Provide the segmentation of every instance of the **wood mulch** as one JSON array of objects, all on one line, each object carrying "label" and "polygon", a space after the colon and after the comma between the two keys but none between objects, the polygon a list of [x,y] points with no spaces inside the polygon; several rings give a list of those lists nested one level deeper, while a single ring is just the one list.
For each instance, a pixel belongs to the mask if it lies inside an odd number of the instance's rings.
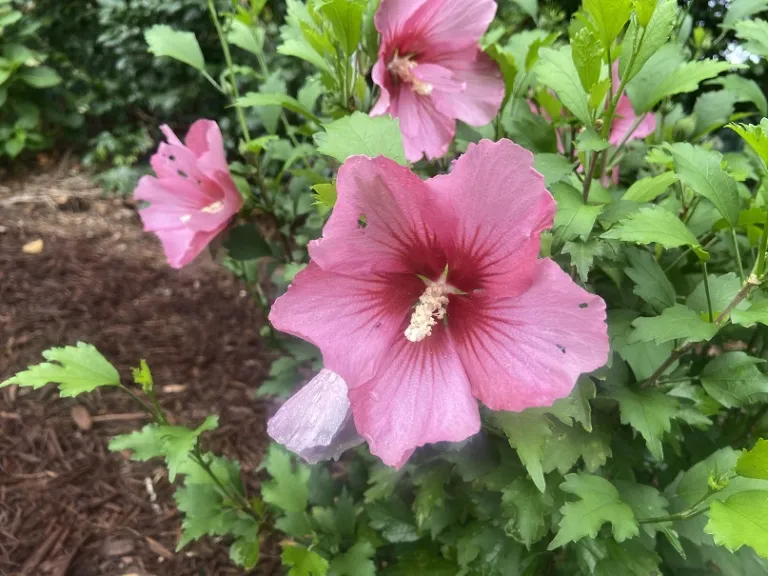
[{"label": "wood mulch", "polygon": [[[179,423],[196,424],[212,411],[220,416],[220,428],[209,435],[205,446],[240,460],[246,473],[258,466],[266,446],[265,421],[271,406],[253,399],[253,392],[270,366],[271,355],[258,336],[264,319],[235,279],[206,256],[180,272],[167,267],[156,239],[142,232],[135,211],[120,199],[108,199],[75,169],[61,167],[49,173],[26,178],[23,182],[0,185],[0,381],[40,359],[45,348],[83,341],[94,344],[119,369],[126,383],[141,357],[148,361],[158,386],[161,404]],[[175,553],[180,523],[164,468],[157,463],[136,463],[105,449],[111,436],[140,428],[148,420],[118,391],[100,391],[75,399],[60,399],[51,385],[38,390],[7,388],[0,391],[0,575],[53,576],[135,575],[139,576],[226,575],[243,573],[229,565],[226,542],[203,541]],[[267,544],[257,574],[280,574],[274,546]],[[258,489],[258,476],[243,474],[250,491]]]}]

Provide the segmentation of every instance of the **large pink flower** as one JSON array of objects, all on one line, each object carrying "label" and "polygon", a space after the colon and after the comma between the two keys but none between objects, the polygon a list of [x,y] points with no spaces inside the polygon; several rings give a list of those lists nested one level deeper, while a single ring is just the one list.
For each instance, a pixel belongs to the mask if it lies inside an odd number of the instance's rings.
[{"label": "large pink flower", "polygon": [[456,119],[478,126],[487,124],[496,116],[505,93],[504,83],[497,65],[479,49],[478,41],[494,17],[496,6],[494,0],[382,0],[374,20],[381,37],[378,59],[372,73],[373,80],[381,88],[381,96],[370,114],[379,115],[387,113],[399,118],[407,159],[417,161],[425,154],[429,159],[445,155],[454,136]]},{"label": "large pink flower", "polygon": [[160,127],[169,143],[161,143],[157,152],[151,157],[151,165],[158,178],[147,176],[142,177],[134,193],[135,199],[147,201],[151,204],[139,212],[145,230],[154,232],[160,239],[169,263],[173,268],[181,268],[199,255],[212,239],[224,230],[242,205],[242,199],[231,177],[225,155],[221,133],[217,124],[209,120],[198,120],[191,126],[183,144],[168,126]]},{"label": "large pink flower", "polygon": [[541,230],[551,227],[556,205],[533,166],[532,154],[506,139],[496,143],[485,140],[471,147],[454,163],[451,173],[423,181],[407,169],[386,158],[351,157],[340,169],[337,181],[338,201],[320,239],[310,245],[311,262],[272,308],[270,319],[276,328],[303,338],[320,347],[326,367],[345,379],[357,431],[369,442],[371,451],[389,465],[401,466],[417,446],[432,442],[462,440],[479,431],[480,421],[476,398],[492,409],[518,411],[533,406],[545,406],[570,393],[579,374],[598,368],[607,360],[608,348],[604,301],[577,286],[551,259],[538,260]]}]

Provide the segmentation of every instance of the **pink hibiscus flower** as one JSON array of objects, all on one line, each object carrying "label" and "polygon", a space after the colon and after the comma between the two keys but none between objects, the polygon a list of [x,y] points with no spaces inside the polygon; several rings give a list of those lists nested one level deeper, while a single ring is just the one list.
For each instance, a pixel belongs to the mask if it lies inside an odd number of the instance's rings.
[{"label": "pink hibiscus flower", "polygon": [[198,256],[211,240],[224,230],[232,217],[242,207],[242,199],[231,177],[225,155],[222,136],[217,124],[210,120],[198,120],[191,126],[183,144],[168,126],[160,127],[169,143],[162,143],[149,162],[158,177],[142,176],[134,193],[134,199],[150,202],[149,206],[139,211],[145,230],[154,232],[160,240],[169,263],[173,268],[181,268]]},{"label": "pink hibiscus flower", "polygon": [[485,140],[471,147],[454,164],[451,173],[423,181],[407,169],[386,158],[352,157],[340,168],[337,181],[338,201],[320,239],[310,245],[311,262],[273,307],[270,319],[276,328],[305,339],[320,347],[326,367],[345,379],[356,430],[368,441],[371,451],[389,465],[402,466],[416,447],[430,442],[463,440],[479,431],[480,419],[476,398],[492,409],[519,411],[532,406],[545,406],[570,393],[579,374],[599,368],[607,360],[608,344],[604,301],[580,287],[550,259],[538,259],[541,231],[552,226],[556,203],[544,187],[543,177],[533,169],[533,155],[507,139],[496,143]]},{"label": "pink hibiscus flower", "polygon": [[445,155],[454,136],[457,119],[478,126],[488,124],[497,114],[505,92],[504,82],[497,65],[479,49],[478,41],[493,19],[496,9],[495,0],[382,0],[375,17],[376,28],[382,34],[377,64],[373,67],[372,78],[381,90],[380,97],[370,114],[375,116],[387,113],[399,118],[407,158],[414,163],[425,154],[429,159]]}]

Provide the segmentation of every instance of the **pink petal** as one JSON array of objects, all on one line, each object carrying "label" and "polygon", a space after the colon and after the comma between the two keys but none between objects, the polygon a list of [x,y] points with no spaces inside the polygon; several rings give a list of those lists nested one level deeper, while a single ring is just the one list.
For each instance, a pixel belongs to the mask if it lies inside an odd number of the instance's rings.
[{"label": "pink petal", "polygon": [[[445,96],[438,92],[434,98],[439,99],[437,107],[447,115],[474,126],[482,126],[491,122],[498,113],[505,94],[505,84],[498,66],[492,59],[473,46],[469,49],[460,53],[463,57],[455,55],[448,59],[441,59],[439,64],[453,71],[453,80],[463,83],[464,89],[459,93]],[[435,89],[441,92],[446,92],[436,85]],[[416,70],[420,69],[425,65],[419,65]]]},{"label": "pink petal", "polygon": [[359,432],[369,443],[371,452],[382,459],[385,464],[399,468],[406,462],[415,448],[431,442],[463,440],[481,430],[477,404],[470,392],[469,382],[449,333],[439,324],[430,336],[420,343],[412,343],[401,336],[387,351],[375,376],[364,385],[350,390],[349,395],[356,426]]},{"label": "pink petal", "polygon": [[463,81],[458,79],[450,69],[436,64],[425,63],[417,65],[413,70],[413,75],[420,81],[431,86],[434,92],[439,92],[448,94],[452,96],[466,89],[466,86]]},{"label": "pink petal", "polygon": [[161,125],[160,128],[161,131],[166,138],[169,144],[176,146],[184,146],[180,139],[176,136],[172,129],[167,125]]},{"label": "pink petal", "polygon": [[377,116],[382,115],[388,112],[390,105],[391,93],[394,89],[392,81],[383,58],[380,56],[372,70],[372,78],[375,84],[380,87],[380,95],[378,100],[370,112],[370,116]]},{"label": "pink petal", "polygon": [[382,34],[382,44],[386,44],[398,36],[403,32],[408,21],[415,11],[423,5],[427,0],[381,0],[374,18],[374,22],[376,29]]},{"label": "pink petal", "polygon": [[399,43],[402,54],[414,53],[419,54],[421,59],[432,60],[436,54],[457,50],[476,44],[486,31],[496,12],[496,4],[494,0],[426,0],[409,17]]},{"label": "pink petal", "polygon": [[399,117],[406,157],[411,163],[419,160],[425,155],[430,159],[438,158],[446,154],[455,134],[455,120],[444,114],[435,107],[435,103],[430,96],[422,96],[403,86],[390,104],[390,111],[393,116]]},{"label": "pink petal", "polygon": [[424,284],[416,275],[393,275],[389,278],[375,275],[358,277],[338,275],[324,271],[312,261],[296,278],[286,293],[273,304],[269,319],[276,329],[299,337],[316,345],[322,352],[325,366],[340,375],[351,388],[363,383],[374,376],[382,362],[382,358],[395,340],[405,340],[403,333],[408,324],[412,306],[424,290]]},{"label": "pink petal", "polygon": [[150,163],[152,168],[159,178],[190,178],[199,182],[206,177],[200,170],[197,165],[197,157],[188,147],[171,144],[161,143],[158,148],[157,152],[150,158]]},{"label": "pink petal", "polygon": [[537,261],[533,282],[529,289],[518,297],[494,298],[487,294],[456,297],[450,302],[448,321],[464,366],[469,376],[473,394],[491,409],[517,411],[536,406],[547,406],[570,393],[579,375],[599,368],[606,362],[609,350],[604,301],[582,289],[550,259]]},{"label": "pink petal", "polygon": [[530,284],[540,246],[540,232],[552,226],[556,203],[545,187],[543,177],[533,169],[533,154],[507,139],[496,142],[483,140],[478,144],[471,144],[464,155],[456,160],[449,174],[438,176],[426,182],[433,189],[447,213],[451,211],[457,216],[453,233],[455,246],[447,248],[450,265],[449,279],[456,287],[481,288],[506,295],[517,295],[527,289]]},{"label": "pink petal", "polygon": [[214,237],[215,238],[222,230],[216,230],[209,232],[198,232],[185,228],[179,228],[177,229],[167,229],[154,231],[161,242],[167,259],[170,266],[176,269],[182,268],[188,264],[201,253]]},{"label": "pink petal", "polygon": [[630,132],[637,118],[630,99],[624,94],[619,100],[616,108],[615,117],[611,129],[609,141],[611,145],[618,146],[625,140],[642,139],[653,133],[656,129],[656,116],[652,113],[647,114],[634,130],[634,132]]},{"label": "pink petal", "polygon": [[[424,225],[428,214],[434,215],[436,202],[430,189],[408,169],[384,157],[372,159],[359,156],[348,159],[340,169],[337,178],[338,201],[323,231],[323,238],[310,245],[310,253],[314,262],[324,269],[344,274],[357,275],[373,272],[428,274],[437,279],[445,266],[443,252],[436,244],[436,232],[447,234],[448,222],[435,216],[435,226],[429,229]],[[360,223],[360,216],[365,216],[365,228]]]},{"label": "pink petal", "polygon": [[347,393],[346,383],[339,375],[324,368],[314,378],[291,397],[268,422],[267,430],[270,437],[311,464],[330,459],[338,459],[344,451],[364,442],[355,429]]}]

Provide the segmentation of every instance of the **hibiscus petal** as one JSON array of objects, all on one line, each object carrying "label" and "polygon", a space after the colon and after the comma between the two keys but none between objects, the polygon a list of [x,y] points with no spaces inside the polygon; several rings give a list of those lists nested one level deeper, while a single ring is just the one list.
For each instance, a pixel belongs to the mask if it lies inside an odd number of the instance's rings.
[{"label": "hibiscus petal", "polygon": [[[492,121],[498,113],[505,94],[505,85],[498,65],[489,57],[474,47],[438,61],[440,67],[448,68],[453,74],[453,80],[462,84],[464,88],[457,94],[452,93],[447,95],[435,93],[436,106],[447,115],[474,126],[483,126]],[[436,85],[436,90],[446,92]],[[423,65],[419,65],[416,70],[422,69]]]},{"label": "hibiscus petal", "polygon": [[[337,177],[338,200],[330,218],[323,230],[323,238],[309,245],[311,258],[323,269],[344,274],[357,275],[373,272],[425,274],[437,278],[445,267],[443,251],[436,245],[436,233],[424,225],[425,213],[435,214],[433,194],[419,178],[406,168],[386,158],[352,157],[342,166]],[[435,227],[442,230],[448,223],[435,217]]]},{"label": "hibiscus petal", "polygon": [[466,153],[455,162],[451,173],[427,180],[427,185],[435,191],[446,212],[453,210],[457,217],[451,248],[445,239],[443,243],[449,251],[449,282],[461,289],[473,289],[480,288],[504,295],[519,295],[530,285],[540,245],[540,231],[551,227],[555,211],[555,201],[545,187],[543,177],[533,169],[533,154],[507,139],[495,143],[486,140],[470,145]]},{"label": "hibiscus petal", "polygon": [[184,267],[188,264],[202,252],[211,240],[219,234],[222,230],[217,230],[209,232],[198,232],[185,228],[180,228],[176,229],[167,229],[154,231],[161,242],[168,262],[171,267],[177,269]]},{"label": "hibiscus petal", "polygon": [[423,342],[413,343],[402,337],[388,350],[375,377],[365,384],[348,392],[358,432],[368,441],[371,452],[390,466],[401,467],[417,447],[429,443],[443,441],[462,441],[480,430],[479,408],[470,391],[469,382],[449,333],[439,325]]},{"label": "hibiscus petal", "polygon": [[400,41],[401,53],[419,53],[425,60],[432,60],[434,55],[447,51],[454,51],[466,46],[475,45],[486,31],[496,12],[497,7],[494,0],[474,0],[470,2],[466,0],[426,0],[409,17]]},{"label": "hibiscus petal", "polygon": [[347,393],[347,385],[339,375],[324,368],[314,378],[291,397],[268,422],[267,429],[269,436],[311,464],[330,459],[338,459],[344,451],[364,442],[355,429]]},{"label": "hibiscus petal", "polygon": [[443,66],[435,64],[426,63],[417,65],[412,71],[415,78],[421,82],[430,86],[433,91],[438,91],[452,96],[465,90],[466,86],[464,82],[456,77],[452,70]]},{"label": "hibiscus petal", "polygon": [[377,61],[372,70],[372,79],[376,85],[380,86],[380,95],[378,100],[370,112],[370,116],[381,116],[389,111],[391,97],[390,95],[395,89],[391,80],[391,76],[387,70],[384,59],[380,57]]},{"label": "hibiscus petal", "polygon": [[627,95],[622,95],[617,105],[609,139],[610,144],[614,146],[618,146],[625,140],[642,139],[653,133],[656,129],[656,115],[652,113],[647,114],[640,122],[633,132],[632,127],[637,120],[637,116],[630,100]]},{"label": "hibiscus petal", "polygon": [[427,0],[381,0],[374,18],[374,22],[376,29],[382,34],[382,44],[386,44],[390,42],[399,35],[402,34],[409,19],[417,9],[423,5]]},{"label": "hibiscus petal", "polygon": [[412,162],[418,161],[426,154],[427,158],[432,159],[441,157],[447,152],[455,134],[455,120],[437,109],[434,101],[431,97],[417,94],[411,89],[401,88],[391,104],[392,114],[400,118],[401,129],[407,159]]},{"label": "hibiscus petal", "polygon": [[295,335],[316,345],[322,352],[325,366],[340,375],[351,388],[363,383],[376,373],[386,352],[395,340],[405,340],[403,333],[408,324],[411,308],[424,290],[424,283],[414,275],[351,277],[326,272],[313,262],[295,277],[289,290],[274,303],[269,318],[276,329]]},{"label": "hibiscus petal", "polygon": [[486,294],[453,298],[449,306],[448,322],[464,366],[469,376],[473,394],[491,409],[517,411],[536,406],[547,406],[570,393],[579,375],[600,368],[607,360],[609,348],[606,323],[605,304],[602,299],[582,289],[550,259],[537,261],[533,283],[525,293],[516,298],[510,297],[494,298]]}]

